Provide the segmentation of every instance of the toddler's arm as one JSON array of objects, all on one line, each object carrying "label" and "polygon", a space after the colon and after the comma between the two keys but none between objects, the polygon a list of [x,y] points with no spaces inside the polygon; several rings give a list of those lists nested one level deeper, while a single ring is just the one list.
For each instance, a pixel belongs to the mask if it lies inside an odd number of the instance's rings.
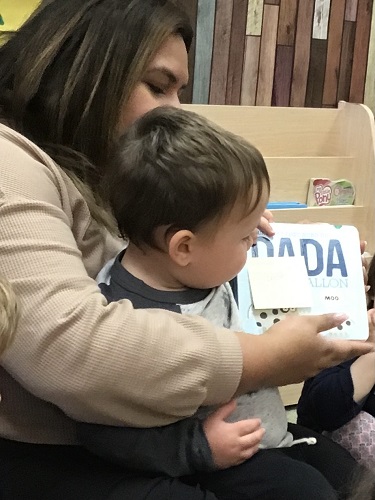
[{"label": "toddler's arm", "polygon": [[149,428],[136,428],[107,426],[92,424],[78,423],[78,438],[82,445],[98,455],[131,470],[136,470],[168,475],[174,477],[224,468],[240,464],[255,453],[264,434],[264,429],[260,428],[260,419],[254,419],[233,423],[228,423],[224,421],[235,408],[235,403],[231,402],[218,409],[204,421],[194,417],[182,420],[168,426]]},{"label": "toddler's arm", "polygon": [[216,469],[208,443],[202,425],[202,421],[197,418],[191,417],[166,426],[149,428],[141,428],[106,426],[94,424],[78,423],[78,439],[80,443],[92,452],[127,469],[153,473],[176,477],[195,473],[199,471],[210,471]]}]

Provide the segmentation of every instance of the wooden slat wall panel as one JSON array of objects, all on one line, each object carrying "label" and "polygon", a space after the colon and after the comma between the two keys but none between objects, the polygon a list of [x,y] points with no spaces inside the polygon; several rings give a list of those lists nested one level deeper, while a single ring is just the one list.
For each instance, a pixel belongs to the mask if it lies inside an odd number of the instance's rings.
[{"label": "wooden slat wall panel", "polygon": [[343,28],[345,9],[345,3],[341,0],[331,0],[331,14],[329,18],[327,54],[326,66],[324,83],[323,98],[323,105],[335,106],[337,102],[338,82],[340,59],[341,48]]},{"label": "wooden slat wall panel", "polygon": [[350,91],[350,85],[352,70],[352,65],[354,48],[356,24],[351,21],[345,21],[344,24],[342,44],[338,88],[338,100],[349,101]]},{"label": "wooden slat wall panel", "polygon": [[314,20],[313,31],[313,38],[318,39],[326,40],[328,31],[328,25],[330,6],[330,0],[315,0]]},{"label": "wooden slat wall panel", "polygon": [[279,16],[278,28],[277,43],[279,45],[288,45],[293,46],[294,44],[296,23],[297,5],[297,0],[284,0],[280,3]]},{"label": "wooden slat wall panel", "polygon": [[213,51],[211,81],[209,104],[225,104],[229,58],[232,26],[233,4],[233,0],[217,0],[216,17],[215,22]]},{"label": "wooden slat wall panel", "polygon": [[277,30],[278,17],[279,7],[272,5],[264,5],[262,37],[261,42],[260,53],[259,70],[256,100],[256,105],[266,106],[271,105],[274,76]]},{"label": "wooden slat wall panel", "polygon": [[216,0],[198,0],[197,17],[196,44],[197,48],[195,56],[195,66],[193,84],[193,102],[203,104],[207,104],[209,99],[209,94],[211,75],[212,51],[214,28],[214,23],[216,8]]},{"label": "wooden slat wall panel", "polygon": [[[194,78],[194,102],[225,104],[292,106],[335,107],[340,99],[355,102],[365,102],[375,112],[375,56],[375,29],[373,17],[374,0],[215,0],[195,0],[195,4],[207,14],[198,16],[197,37]],[[210,24],[208,17],[214,25],[214,40],[210,42]],[[210,72],[209,101],[207,94],[207,72]],[[192,10],[191,4],[194,0],[186,0]],[[212,12],[207,16],[208,6]],[[185,0],[177,0],[183,5]]]},{"label": "wooden slat wall panel", "polygon": [[355,42],[353,60],[350,93],[349,99],[353,102],[363,102],[367,62],[368,51],[370,32],[372,8],[372,0],[358,0],[358,4],[356,30]]},{"label": "wooden slat wall panel", "polygon": [[260,48],[260,37],[256,36],[246,36],[246,42],[244,66],[242,83],[241,94],[241,105],[255,105],[257,85]]},{"label": "wooden slat wall panel", "polygon": [[276,55],[275,76],[275,80],[273,88],[272,101],[272,105],[281,106],[289,106],[291,82],[293,65],[293,47],[285,45],[278,45]]},{"label": "wooden slat wall panel", "polygon": [[290,105],[302,107],[305,103],[306,94],[309,63],[312,28],[312,18],[314,10],[314,3],[310,0],[300,0],[298,10],[294,56],[293,76],[292,80]]},{"label": "wooden slat wall panel", "polygon": [[323,90],[327,49],[327,40],[315,38],[311,43],[310,59],[305,104],[306,107],[322,107]]},{"label": "wooden slat wall panel", "polygon": [[261,35],[263,19],[263,12],[264,0],[248,0],[248,9],[247,20],[246,35],[260,36]]},{"label": "wooden slat wall panel", "polygon": [[230,50],[227,80],[226,99],[225,104],[240,105],[241,88],[243,69],[245,47],[246,23],[248,4],[248,0],[235,0],[233,5],[232,24],[230,43]]},{"label": "wooden slat wall panel", "polygon": [[358,0],[346,0],[345,20],[355,22],[356,20],[357,12]]}]

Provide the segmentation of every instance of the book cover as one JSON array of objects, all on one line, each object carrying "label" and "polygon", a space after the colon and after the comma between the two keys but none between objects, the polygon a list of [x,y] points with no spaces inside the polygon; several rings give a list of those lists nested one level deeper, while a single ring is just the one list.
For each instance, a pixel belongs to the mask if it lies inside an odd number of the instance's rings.
[{"label": "book cover", "polygon": [[357,339],[368,339],[368,326],[366,300],[363,277],[359,235],[355,226],[336,226],[328,224],[297,224],[273,223],[275,236],[269,237],[259,232],[257,244],[249,250],[246,265],[238,277],[238,295],[240,316],[244,330],[253,333],[262,333],[275,323],[290,315],[297,314],[321,314],[331,312],[347,313],[349,319],[338,327],[322,333],[323,335],[334,338]]}]

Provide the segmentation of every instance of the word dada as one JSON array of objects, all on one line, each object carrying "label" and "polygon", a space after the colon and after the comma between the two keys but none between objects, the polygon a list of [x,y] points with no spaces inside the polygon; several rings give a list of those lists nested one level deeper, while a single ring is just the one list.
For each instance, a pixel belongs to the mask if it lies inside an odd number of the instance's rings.
[{"label": "word dada", "polygon": [[[252,248],[252,257],[282,257],[286,256],[293,257],[297,255],[303,256],[310,281],[312,286],[333,287],[347,287],[347,281],[337,277],[338,273],[342,278],[347,278],[348,274],[343,252],[340,241],[336,239],[331,239],[326,242],[327,246],[326,255],[322,244],[315,240],[310,238],[304,238],[293,240],[290,238],[281,238],[278,242],[278,248],[275,248],[275,242],[271,241],[266,235],[258,235],[257,245]],[[324,273],[325,278],[321,281],[313,278]],[[336,269],[335,279],[333,274]]]}]

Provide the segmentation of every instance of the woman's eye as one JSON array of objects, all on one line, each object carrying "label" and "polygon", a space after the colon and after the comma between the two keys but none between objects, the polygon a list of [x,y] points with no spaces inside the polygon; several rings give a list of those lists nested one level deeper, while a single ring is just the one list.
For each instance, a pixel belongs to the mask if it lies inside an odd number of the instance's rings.
[{"label": "woman's eye", "polygon": [[155,85],[148,83],[147,84],[152,93],[156,95],[160,95],[165,93],[165,91],[161,88],[156,85]]}]

